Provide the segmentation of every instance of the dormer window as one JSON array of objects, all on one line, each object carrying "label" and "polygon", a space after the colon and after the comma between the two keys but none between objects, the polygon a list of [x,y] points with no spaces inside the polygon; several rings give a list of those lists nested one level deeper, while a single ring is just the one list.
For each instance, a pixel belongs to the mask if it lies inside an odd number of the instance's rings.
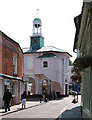
[{"label": "dormer window", "polygon": [[14,75],[17,75],[17,57],[14,56],[13,59],[13,71]]}]

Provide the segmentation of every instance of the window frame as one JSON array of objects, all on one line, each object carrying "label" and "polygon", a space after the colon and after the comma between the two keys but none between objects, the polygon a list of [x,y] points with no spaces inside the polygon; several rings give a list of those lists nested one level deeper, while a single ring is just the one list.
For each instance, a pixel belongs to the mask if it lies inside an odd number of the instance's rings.
[{"label": "window frame", "polygon": [[17,76],[17,57],[15,56],[13,56],[13,70],[14,76],[16,74]]},{"label": "window frame", "polygon": [[43,64],[43,68],[48,68],[48,61],[45,60],[45,62],[44,60],[42,66]]}]

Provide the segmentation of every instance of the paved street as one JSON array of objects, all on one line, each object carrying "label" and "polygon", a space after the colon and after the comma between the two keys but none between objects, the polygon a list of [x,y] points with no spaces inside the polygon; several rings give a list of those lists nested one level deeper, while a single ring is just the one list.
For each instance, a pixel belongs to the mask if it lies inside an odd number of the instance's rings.
[{"label": "paved street", "polygon": [[[69,97],[64,98],[61,100],[56,100],[50,101],[47,103],[42,104],[38,106],[23,110],[16,112],[3,116],[3,118],[58,118],[60,116],[61,112],[65,112],[62,110],[65,110],[66,107],[70,105],[70,109],[72,107],[71,104],[71,103],[73,99],[73,97],[71,96]],[[72,104],[73,106],[73,103]]]}]

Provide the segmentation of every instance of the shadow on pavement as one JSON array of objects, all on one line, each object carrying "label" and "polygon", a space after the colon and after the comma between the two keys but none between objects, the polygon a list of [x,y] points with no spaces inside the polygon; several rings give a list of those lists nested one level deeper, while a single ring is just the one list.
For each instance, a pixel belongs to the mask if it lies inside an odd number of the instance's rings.
[{"label": "shadow on pavement", "polygon": [[81,106],[77,106],[77,107],[70,109],[67,110],[62,113],[62,118],[81,118],[82,117],[81,114]]},{"label": "shadow on pavement", "polygon": [[[60,116],[55,120],[89,120],[91,119],[83,118],[82,119],[81,112],[81,106],[77,106],[77,107],[71,109],[69,108],[61,114],[61,118]],[[59,119],[59,117],[60,117],[60,118]]]}]

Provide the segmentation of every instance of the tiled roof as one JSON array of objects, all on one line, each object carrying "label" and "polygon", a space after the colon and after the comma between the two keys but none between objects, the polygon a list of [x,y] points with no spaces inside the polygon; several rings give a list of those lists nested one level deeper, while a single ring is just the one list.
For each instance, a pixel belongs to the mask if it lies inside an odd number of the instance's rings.
[{"label": "tiled roof", "polygon": [[67,52],[63,50],[52,46],[45,46],[40,49],[35,52],[46,52],[50,51],[57,52]]},{"label": "tiled roof", "polygon": [[44,54],[38,57],[39,58],[48,58],[55,57],[58,56],[52,53],[49,53],[47,54],[48,53]]},{"label": "tiled roof", "polygon": [[53,52],[65,53],[72,57],[69,53],[61,49],[51,46],[45,46],[43,47],[38,50],[32,51],[34,50],[29,49],[24,51],[24,54],[35,53],[40,53]]}]

